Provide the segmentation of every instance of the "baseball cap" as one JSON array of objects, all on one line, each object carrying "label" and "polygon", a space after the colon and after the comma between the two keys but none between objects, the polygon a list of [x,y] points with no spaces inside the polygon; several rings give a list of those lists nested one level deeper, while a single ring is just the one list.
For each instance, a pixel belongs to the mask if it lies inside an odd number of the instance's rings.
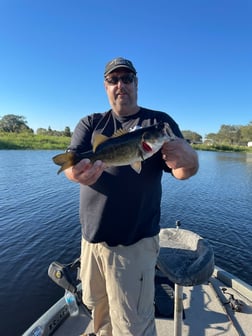
[{"label": "baseball cap", "polygon": [[131,61],[121,57],[119,57],[112,60],[106,64],[104,75],[105,77],[110,73],[118,68],[125,68],[129,70],[135,74],[137,73],[136,70]]}]

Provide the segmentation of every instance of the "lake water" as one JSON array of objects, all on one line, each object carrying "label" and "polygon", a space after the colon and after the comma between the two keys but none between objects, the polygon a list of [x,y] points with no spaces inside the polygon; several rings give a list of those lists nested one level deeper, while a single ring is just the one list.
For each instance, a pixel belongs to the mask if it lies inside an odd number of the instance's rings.
[{"label": "lake water", "polygon": [[[79,190],[78,185],[68,181],[63,174],[57,176],[58,167],[53,164],[51,159],[58,151],[10,151],[1,150],[0,158],[0,294],[1,334],[5,336],[19,336],[34,321],[64,294],[64,291],[51,281],[47,275],[47,270],[50,263],[55,260],[65,263],[73,261],[80,254],[80,227],[78,213]],[[163,178],[163,191],[161,227],[175,227],[175,220],[180,220],[184,229],[189,229],[208,239],[214,248],[216,264],[224,268],[252,285],[252,154],[234,153],[198,152],[200,161],[200,172],[189,180],[179,182],[166,173]]]}]

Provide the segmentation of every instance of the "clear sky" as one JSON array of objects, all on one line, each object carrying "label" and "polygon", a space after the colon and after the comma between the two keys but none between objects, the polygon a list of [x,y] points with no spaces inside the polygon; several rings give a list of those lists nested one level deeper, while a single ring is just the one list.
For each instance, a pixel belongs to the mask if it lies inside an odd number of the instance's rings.
[{"label": "clear sky", "polygon": [[100,0],[0,0],[0,117],[9,114],[23,115],[34,132],[38,127],[64,130],[67,125],[73,130],[80,118],[94,112],[102,112],[108,110],[109,106],[103,85],[103,75],[105,63],[115,57],[122,56],[132,60],[138,72],[139,84],[139,105],[167,112],[178,122],[182,130],[190,130],[198,133],[204,137],[206,133],[217,132],[222,124],[233,125],[247,125],[252,119],[252,0],[130,0],[126,1]]}]

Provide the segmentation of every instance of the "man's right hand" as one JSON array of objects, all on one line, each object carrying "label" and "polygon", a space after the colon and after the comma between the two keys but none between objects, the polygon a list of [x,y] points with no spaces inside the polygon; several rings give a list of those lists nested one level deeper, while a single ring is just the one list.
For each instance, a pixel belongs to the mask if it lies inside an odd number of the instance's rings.
[{"label": "man's right hand", "polygon": [[84,159],[75,165],[65,170],[65,173],[66,177],[72,181],[80,183],[86,185],[91,185],[95,183],[101,175],[106,167],[105,163],[99,160],[95,161],[93,165],[89,159]]}]

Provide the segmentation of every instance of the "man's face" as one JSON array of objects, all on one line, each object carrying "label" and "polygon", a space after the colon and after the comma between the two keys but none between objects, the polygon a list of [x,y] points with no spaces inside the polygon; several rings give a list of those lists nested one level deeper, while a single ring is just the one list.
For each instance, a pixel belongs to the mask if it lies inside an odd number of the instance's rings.
[{"label": "man's face", "polygon": [[107,75],[104,82],[106,92],[108,96],[109,102],[111,106],[115,113],[117,113],[121,115],[125,115],[132,114],[132,109],[135,109],[137,105],[137,83],[138,85],[137,77],[133,73],[126,70],[122,69],[117,69],[113,72]]}]

